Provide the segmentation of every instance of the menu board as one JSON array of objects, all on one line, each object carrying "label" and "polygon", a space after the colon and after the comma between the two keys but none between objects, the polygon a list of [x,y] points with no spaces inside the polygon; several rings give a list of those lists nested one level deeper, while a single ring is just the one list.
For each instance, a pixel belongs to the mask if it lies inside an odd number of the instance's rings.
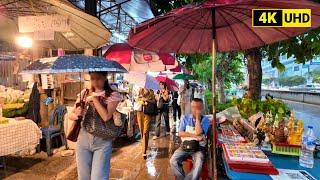
[{"label": "menu board", "polygon": [[244,162],[263,163],[268,163],[270,162],[268,158],[263,152],[262,150],[261,150],[253,144],[247,143],[225,143],[224,146],[225,153],[231,162],[232,161]]}]

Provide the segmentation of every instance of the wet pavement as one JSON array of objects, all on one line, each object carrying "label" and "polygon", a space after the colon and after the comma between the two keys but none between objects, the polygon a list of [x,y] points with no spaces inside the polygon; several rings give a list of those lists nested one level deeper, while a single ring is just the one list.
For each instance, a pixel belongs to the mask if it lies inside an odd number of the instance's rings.
[{"label": "wet pavement", "polygon": [[140,142],[136,142],[129,145],[120,147],[118,148],[114,148],[114,152],[112,156],[111,163],[111,170],[110,179],[133,179],[154,180],[158,179],[161,180],[174,179],[172,174],[170,170],[169,159],[172,153],[175,146],[173,144],[170,140],[170,136],[166,136],[155,140],[150,139],[149,144],[150,149],[149,151],[147,160],[144,160],[142,154],[142,148]]},{"label": "wet pavement", "polygon": [[320,137],[320,107],[319,105],[315,105],[297,102],[291,101],[284,100],[292,110],[293,109],[295,113],[297,119],[302,119],[304,124],[304,128],[306,128],[310,125],[313,126],[314,131],[317,137]]}]

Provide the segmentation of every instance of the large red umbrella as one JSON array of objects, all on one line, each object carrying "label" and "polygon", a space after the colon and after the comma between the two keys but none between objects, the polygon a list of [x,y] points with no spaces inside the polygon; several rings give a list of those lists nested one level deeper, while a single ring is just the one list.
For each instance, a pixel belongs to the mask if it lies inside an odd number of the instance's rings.
[{"label": "large red umbrella", "polygon": [[[307,31],[320,26],[320,5],[306,0],[211,0],[201,3],[188,5],[174,10],[166,14],[149,20],[131,30],[129,40],[129,44],[134,47],[159,52],[192,53],[212,53],[212,57],[213,71],[212,75],[213,107],[213,133],[215,134],[216,116],[215,118],[216,98],[215,88],[216,80],[215,78],[216,68],[215,60],[216,56],[216,51],[226,51],[243,50],[261,46],[292,37]],[[276,27],[262,28],[256,28],[252,27],[252,9],[311,9],[312,15],[312,27],[308,28],[280,28]],[[215,140],[213,137],[213,157],[214,179],[216,179]]]},{"label": "large red umbrella", "polygon": [[163,71],[167,69],[169,69],[173,67],[177,64],[175,57],[168,53],[155,53],[150,51],[146,51],[133,48],[128,44],[126,43],[117,43],[108,47],[106,51],[103,56],[108,60],[111,60],[116,61],[123,65],[127,70],[132,71],[144,72],[151,71]]}]

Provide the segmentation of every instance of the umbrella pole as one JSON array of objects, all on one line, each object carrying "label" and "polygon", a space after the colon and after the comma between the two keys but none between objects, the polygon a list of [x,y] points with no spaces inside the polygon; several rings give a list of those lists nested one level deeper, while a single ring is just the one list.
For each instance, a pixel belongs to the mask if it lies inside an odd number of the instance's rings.
[{"label": "umbrella pole", "polygon": [[213,134],[212,141],[212,152],[213,156],[212,160],[213,174],[213,179],[216,180],[217,180],[217,166],[216,161],[217,157],[216,152],[216,121],[217,123],[216,116],[216,41],[216,36],[215,17],[215,9],[212,9],[212,110],[213,114],[212,133]]}]

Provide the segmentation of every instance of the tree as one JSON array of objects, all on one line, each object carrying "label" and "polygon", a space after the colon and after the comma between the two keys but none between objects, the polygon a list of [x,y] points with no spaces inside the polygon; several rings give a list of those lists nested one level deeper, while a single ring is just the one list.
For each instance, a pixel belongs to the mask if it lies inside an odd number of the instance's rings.
[{"label": "tree", "polygon": [[[229,53],[218,53],[216,59],[217,57],[217,73],[216,75],[219,94],[219,103],[226,103],[225,92],[225,88],[230,88],[232,84],[240,85],[244,80],[244,75],[242,71],[243,65],[243,54],[235,52],[231,52]],[[212,56],[208,54],[196,54],[192,55],[185,55],[186,63],[186,67],[192,71],[197,79],[202,82],[207,84],[210,90],[211,88],[212,66],[212,62],[211,60]]]},{"label": "tree", "polygon": [[314,83],[320,83],[320,70],[314,70],[310,72],[310,74],[312,78]]},{"label": "tree", "polygon": [[306,83],[306,78],[301,76],[295,75],[296,76],[285,77],[281,77],[277,80],[279,80],[279,84],[282,86],[289,86],[289,87],[301,85],[305,83]]}]

